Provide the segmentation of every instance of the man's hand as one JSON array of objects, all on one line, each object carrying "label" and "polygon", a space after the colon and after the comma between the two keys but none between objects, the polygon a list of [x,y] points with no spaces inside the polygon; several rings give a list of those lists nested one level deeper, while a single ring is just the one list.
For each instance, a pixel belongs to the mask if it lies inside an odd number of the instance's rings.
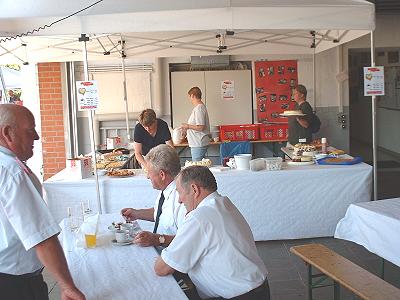
[{"label": "man's hand", "polygon": [[158,235],[147,231],[143,231],[139,233],[135,236],[134,243],[138,245],[143,247],[154,246],[158,246],[160,245]]},{"label": "man's hand", "polygon": [[75,287],[70,287],[68,288],[62,288],[61,291],[61,299],[64,300],[84,300],[86,299],[84,295]]},{"label": "man's hand", "polygon": [[132,208],[123,208],[121,211],[121,215],[128,221],[133,221],[137,219],[138,219],[137,212],[137,210]]}]

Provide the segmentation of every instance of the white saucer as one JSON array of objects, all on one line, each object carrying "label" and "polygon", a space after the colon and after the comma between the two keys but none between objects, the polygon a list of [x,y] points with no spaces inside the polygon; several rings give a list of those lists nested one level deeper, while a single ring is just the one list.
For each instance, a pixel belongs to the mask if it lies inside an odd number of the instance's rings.
[{"label": "white saucer", "polygon": [[133,238],[131,239],[130,240],[123,243],[119,243],[114,239],[111,241],[112,245],[118,246],[122,246],[129,245],[133,243]]}]

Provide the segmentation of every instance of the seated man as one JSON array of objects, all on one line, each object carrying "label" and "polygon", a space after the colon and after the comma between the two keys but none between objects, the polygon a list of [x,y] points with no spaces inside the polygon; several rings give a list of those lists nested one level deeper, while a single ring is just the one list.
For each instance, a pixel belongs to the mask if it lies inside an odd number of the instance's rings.
[{"label": "seated man", "polygon": [[161,119],[156,118],[156,114],[153,109],[144,109],[139,116],[139,123],[135,126],[134,133],[134,145],[135,157],[137,161],[143,168],[145,163],[144,156],[154,147],[161,144],[166,144],[173,147],[170,130],[166,122]]},{"label": "seated man", "polygon": [[258,255],[251,230],[245,219],[229,199],[218,194],[216,179],[207,167],[193,166],[182,170],[178,176],[176,182],[180,202],[184,204],[188,212],[175,237],[168,247],[164,249],[155,264],[155,272],[162,277],[177,271],[188,274],[199,292],[200,297],[204,299],[218,297],[222,299],[226,298],[243,299],[269,299],[269,289],[266,277],[267,271],[262,260]]},{"label": "seated man", "polygon": [[121,214],[128,220],[132,220],[141,219],[155,222],[153,233],[144,231],[137,235],[134,242],[142,246],[164,246],[168,245],[176,233],[178,226],[182,221],[186,213],[185,207],[179,203],[176,187],[174,180],[181,168],[179,158],[174,148],[163,144],[152,148],[145,158],[147,169],[147,176],[152,182],[153,188],[161,191],[156,201],[155,206],[151,208],[141,209],[125,208],[121,210]]}]

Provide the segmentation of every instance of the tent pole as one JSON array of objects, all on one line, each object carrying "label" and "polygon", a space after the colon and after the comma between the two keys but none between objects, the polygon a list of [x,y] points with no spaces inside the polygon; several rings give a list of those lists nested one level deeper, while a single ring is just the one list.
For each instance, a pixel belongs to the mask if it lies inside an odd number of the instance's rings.
[{"label": "tent pole", "polygon": [[313,80],[313,110],[316,111],[316,95],[317,97],[316,88],[316,75],[315,77],[316,71],[316,63],[315,42],[315,36],[314,34],[313,45],[314,43],[312,60],[313,66],[313,74],[312,72]]},{"label": "tent pole", "polygon": [[[96,149],[94,133],[94,126],[93,122],[94,116],[94,111],[90,109],[89,114],[89,125],[91,144],[93,154],[94,164],[93,162],[94,168],[95,182],[96,188],[97,202],[98,210],[99,214],[102,214],[101,200],[100,195],[99,183],[98,179],[96,159]],[[79,41],[84,42],[83,44],[84,68],[84,80],[89,82],[88,62],[86,42],[90,39],[85,35],[87,34],[81,34]],[[88,200],[88,209],[90,212],[90,200]]]},{"label": "tent pole", "polygon": [[122,34],[121,37],[121,60],[122,64],[123,82],[124,99],[125,109],[125,120],[126,122],[127,138],[129,144],[131,141],[130,131],[129,124],[129,113],[127,98],[126,78],[125,62],[125,58],[126,56],[124,51],[125,47],[125,42],[122,38]]},{"label": "tent pole", "polygon": [[[373,181],[374,201],[378,200],[377,174],[377,146],[376,125],[376,96],[372,94],[372,126],[373,154]],[[375,67],[375,56],[374,37],[373,32],[372,30],[370,34],[371,40],[371,67]]]},{"label": "tent pole", "polygon": [[1,98],[0,104],[1,103],[7,103],[6,99],[7,99],[8,96],[6,92],[6,88],[3,74],[1,66],[0,67],[0,77],[1,83],[3,94]]}]

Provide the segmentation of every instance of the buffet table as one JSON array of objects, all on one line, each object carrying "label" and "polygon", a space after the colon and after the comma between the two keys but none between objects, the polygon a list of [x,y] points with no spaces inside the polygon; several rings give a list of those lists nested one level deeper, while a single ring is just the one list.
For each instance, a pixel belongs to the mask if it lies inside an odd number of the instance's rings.
[{"label": "buffet table", "polygon": [[345,239],[356,243],[363,246],[368,250],[400,267],[400,241],[398,237],[400,230],[400,197],[393,199],[382,200],[365,203],[352,204],[348,209],[344,218],[338,223],[335,234],[335,238]]},{"label": "buffet table", "polygon": [[[268,171],[264,170],[259,172],[232,170],[214,173],[217,180],[219,192],[223,195],[227,195],[242,213],[251,227],[255,240],[295,239],[328,236],[333,236],[337,222],[345,215],[346,210],[350,204],[354,203],[370,201],[371,195],[372,167],[363,163],[351,166],[324,166],[320,165],[302,166],[285,166],[283,170],[277,171]],[[117,212],[124,207],[150,207],[154,204],[158,191],[153,190],[150,181],[143,175],[126,178],[110,178],[106,176],[99,177],[103,211],[107,213]],[[93,178],[76,181],[61,180],[62,175],[58,174],[44,183],[45,198],[55,218],[59,221],[66,216],[68,206],[77,205],[82,201],[90,200],[92,208],[96,208],[96,200],[95,183]]]},{"label": "buffet table", "polygon": [[153,247],[140,247],[132,244],[124,246],[114,246],[111,242],[113,235],[107,228],[113,221],[118,221],[122,218],[117,214],[107,214],[100,217],[99,231],[96,248],[88,249],[76,246],[76,234],[71,232],[65,219],[61,222],[62,232],[59,237],[61,243],[63,247],[70,271],[76,285],[85,295],[87,300],[100,299],[111,299],[115,300],[136,299],[188,299],[172,276],[158,277],[153,270],[155,260],[158,255],[156,251]]}]

